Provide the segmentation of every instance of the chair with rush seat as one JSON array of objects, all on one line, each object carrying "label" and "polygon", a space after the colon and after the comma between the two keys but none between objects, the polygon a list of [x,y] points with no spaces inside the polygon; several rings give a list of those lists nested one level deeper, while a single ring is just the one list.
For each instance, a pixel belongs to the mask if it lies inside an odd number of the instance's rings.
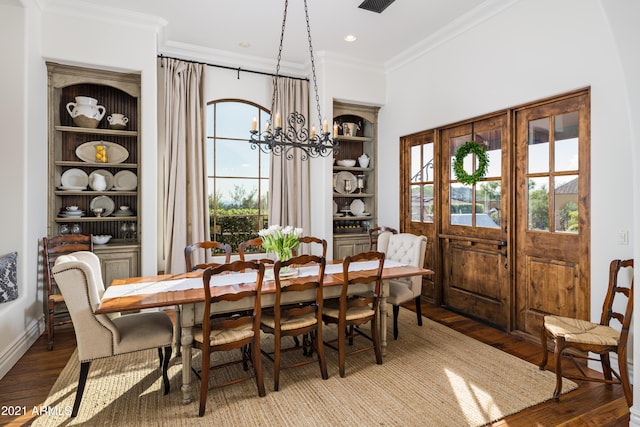
[{"label": "chair with rush seat", "polygon": [[[562,389],[562,378],[576,379],[622,385],[627,404],[631,407],[633,400],[627,364],[627,348],[633,309],[633,260],[614,260],[610,263],[609,276],[609,286],[603,305],[600,324],[584,320],[545,314],[541,331],[541,339],[543,358],[539,366],[541,370],[545,368],[548,358],[547,344],[549,339],[553,340],[556,377],[556,386],[553,397],[558,402]],[[575,358],[598,361],[602,364],[604,378],[588,376],[581,365],[576,362]],[[582,375],[569,375],[563,373],[561,361],[564,356],[573,362]],[[617,353],[618,371],[612,369],[610,361],[610,353]],[[628,286],[621,286],[622,273],[627,275]],[[616,297],[626,298],[626,305],[620,304]],[[599,355],[599,360],[588,356],[590,352]],[[623,307],[625,308],[624,312],[618,310]],[[611,327],[614,319],[614,324],[617,328]]]}]

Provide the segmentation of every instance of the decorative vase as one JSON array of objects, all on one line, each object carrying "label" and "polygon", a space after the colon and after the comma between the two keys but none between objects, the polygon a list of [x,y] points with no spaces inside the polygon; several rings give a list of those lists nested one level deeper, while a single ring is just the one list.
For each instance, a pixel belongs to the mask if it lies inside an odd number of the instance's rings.
[{"label": "decorative vase", "polygon": [[85,96],[79,96],[75,97],[75,102],[70,102],[66,104],[66,108],[71,117],[73,118],[74,122],[77,126],[91,128],[96,128],[104,116],[105,112],[105,107],[97,104],[97,100],[93,98]]}]

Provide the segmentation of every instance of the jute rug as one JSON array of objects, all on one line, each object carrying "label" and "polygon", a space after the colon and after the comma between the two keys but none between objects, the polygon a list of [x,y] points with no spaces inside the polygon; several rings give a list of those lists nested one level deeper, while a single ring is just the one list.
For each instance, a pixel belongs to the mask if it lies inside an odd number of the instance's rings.
[{"label": "jute rug", "polygon": [[[336,351],[326,348],[329,380],[321,380],[318,363],[281,371],[280,391],[273,392],[273,365],[263,356],[263,364],[267,397],[258,398],[254,380],[226,387],[209,390],[205,417],[198,418],[199,380],[193,374],[192,389],[193,403],[182,405],[180,358],[173,359],[170,367],[171,393],[163,396],[156,350],[150,350],[93,362],[79,413],[75,420],[69,417],[75,396],[79,371],[77,355],[73,355],[53,387],[44,405],[49,411],[49,415],[42,415],[34,422],[37,426],[92,425],[181,426],[219,425],[224,426],[425,426],[481,426],[552,398],[555,382],[554,374],[436,323],[424,318],[423,327],[418,327],[414,314],[403,308],[400,312],[400,335],[397,341],[390,340],[382,365],[376,365],[373,352],[369,351],[347,357],[345,378],[339,378]],[[565,380],[563,393],[578,388],[575,383]],[[297,351],[288,353],[283,362],[303,356]],[[213,370],[211,386],[225,370]],[[336,330],[326,326],[324,335],[329,336]],[[265,335],[263,345],[267,347],[273,343]],[[194,366],[200,367],[199,354],[194,359]],[[244,373],[239,366],[232,375]]]}]

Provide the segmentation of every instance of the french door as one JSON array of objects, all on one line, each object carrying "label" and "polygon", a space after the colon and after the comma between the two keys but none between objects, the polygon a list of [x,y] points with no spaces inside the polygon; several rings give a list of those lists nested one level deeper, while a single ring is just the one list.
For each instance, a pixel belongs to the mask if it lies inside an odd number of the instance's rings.
[{"label": "french door", "polygon": [[[589,294],[589,92],[585,90],[444,127],[401,137],[401,231],[426,235],[429,241],[425,266],[435,271],[435,275],[423,282],[423,295],[428,300],[485,321],[505,330],[516,331],[537,339],[542,316],[547,313],[587,318]],[[453,166],[457,150],[469,140],[477,141],[485,150],[489,161],[488,173],[474,184],[466,184],[457,179]],[[470,176],[480,163],[471,152],[463,159],[464,171]]]},{"label": "french door", "polygon": [[590,200],[589,196],[590,180],[590,105],[588,93],[582,93],[556,102],[516,110],[516,195],[517,203],[516,230],[516,290],[517,312],[515,329],[528,334],[537,334],[541,326],[543,315],[550,313],[569,317],[589,319],[590,277]]}]

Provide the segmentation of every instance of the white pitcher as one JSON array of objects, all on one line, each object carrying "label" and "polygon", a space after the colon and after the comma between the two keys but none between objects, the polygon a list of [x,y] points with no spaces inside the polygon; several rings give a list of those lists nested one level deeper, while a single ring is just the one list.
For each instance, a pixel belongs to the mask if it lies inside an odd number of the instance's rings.
[{"label": "white pitcher", "polygon": [[84,96],[75,97],[76,102],[71,102],[67,103],[66,108],[72,118],[75,118],[81,115],[100,121],[104,117],[105,111],[105,107],[101,105],[97,105],[97,100],[93,98]]},{"label": "white pitcher", "polygon": [[90,183],[91,187],[94,191],[102,191],[106,190],[107,185],[106,178],[104,175],[98,173],[94,173],[96,174],[93,174],[92,182]]}]

